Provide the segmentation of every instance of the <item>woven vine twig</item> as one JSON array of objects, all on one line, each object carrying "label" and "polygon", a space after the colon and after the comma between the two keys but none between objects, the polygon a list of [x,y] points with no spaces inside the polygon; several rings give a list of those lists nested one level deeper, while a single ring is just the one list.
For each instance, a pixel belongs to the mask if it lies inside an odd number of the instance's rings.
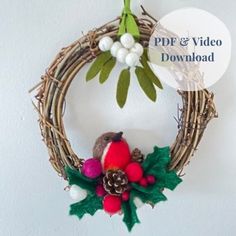
[{"label": "woven vine twig", "polygon": [[[62,118],[63,114],[65,97],[71,83],[77,74],[85,64],[93,60],[100,52],[97,47],[98,41],[105,36],[109,36],[113,38],[117,37],[119,18],[106,24],[101,27],[94,30],[60,51],[43,76],[41,82],[33,89],[37,89],[37,96],[36,94],[37,103],[35,106],[39,114],[39,122],[43,140],[47,146],[51,164],[58,173],[66,179],[64,168],[67,165],[71,167],[77,168],[82,164],[83,159],[77,156],[73,150],[67,137]],[[205,89],[204,90],[189,92],[183,92],[179,91],[179,95],[182,97],[183,105],[180,110],[181,114],[178,120],[178,126],[179,128],[177,136],[171,148],[171,159],[170,168],[179,171],[187,164],[197,147],[203,135],[205,129],[209,121],[216,116],[216,112],[213,100],[213,94]],[[146,47],[153,31],[156,23],[153,18],[149,16],[148,18],[143,18],[137,19],[141,35],[140,39],[142,44]],[[143,13],[147,16],[147,11]]]}]

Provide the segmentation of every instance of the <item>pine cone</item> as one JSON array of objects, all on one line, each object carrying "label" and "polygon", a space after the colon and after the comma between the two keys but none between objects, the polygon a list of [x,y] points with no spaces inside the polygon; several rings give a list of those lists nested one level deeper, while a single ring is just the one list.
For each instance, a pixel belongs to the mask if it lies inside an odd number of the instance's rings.
[{"label": "pine cone", "polygon": [[138,148],[135,148],[132,152],[131,154],[132,158],[132,160],[136,162],[141,163],[144,161],[144,156]]},{"label": "pine cone", "polygon": [[121,170],[108,170],[103,178],[103,185],[105,190],[110,194],[115,195],[119,195],[123,193],[127,188],[128,184],[128,179],[125,173]]}]

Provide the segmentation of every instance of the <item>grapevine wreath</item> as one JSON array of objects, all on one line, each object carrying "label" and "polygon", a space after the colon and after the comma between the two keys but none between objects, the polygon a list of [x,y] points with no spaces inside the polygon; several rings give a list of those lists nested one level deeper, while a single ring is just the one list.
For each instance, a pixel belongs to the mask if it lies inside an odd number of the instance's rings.
[{"label": "grapevine wreath", "polygon": [[63,115],[65,107],[65,98],[72,81],[81,69],[88,63],[92,63],[86,75],[87,82],[99,75],[99,83],[104,83],[108,78],[111,71],[117,62],[124,64],[124,68],[119,75],[116,96],[118,105],[122,108],[125,104],[130,81],[130,68],[133,68],[140,86],[144,92],[154,102],[156,98],[156,88],[162,89],[161,83],[149,66],[146,50],[151,35],[157,21],[141,6],[143,18],[138,18],[130,11],[130,0],[125,0],[122,16],[90,32],[67,47],[61,50],[47,70],[41,81],[33,90],[37,90],[36,98],[37,102],[35,106],[39,114],[39,122],[43,139],[48,149],[51,164],[58,174],[68,181],[68,188],[71,196],[75,203],[70,206],[70,215],[75,215],[80,219],[86,214],[94,215],[96,211],[102,209],[110,215],[118,213],[123,214],[123,220],[129,231],[139,220],[135,209],[142,203],[153,205],[167,199],[163,193],[165,188],[172,190],[181,182],[181,170],[188,164],[202,137],[208,123],[216,114],[212,93],[205,89],[194,91],[178,91],[183,103],[178,121],[178,133],[174,142],[171,146],[162,148],[155,146],[153,151],[146,156],[137,148],[131,150],[122,132],[108,132],[98,137],[93,148],[93,158],[84,160],[74,152],[67,137],[63,122]]}]

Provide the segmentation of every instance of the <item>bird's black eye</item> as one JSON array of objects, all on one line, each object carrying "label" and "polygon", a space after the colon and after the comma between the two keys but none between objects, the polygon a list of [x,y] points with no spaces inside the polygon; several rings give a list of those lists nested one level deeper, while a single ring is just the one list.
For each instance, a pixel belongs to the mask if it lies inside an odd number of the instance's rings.
[{"label": "bird's black eye", "polygon": [[107,136],[105,136],[104,139],[104,141],[109,141],[110,138]]}]

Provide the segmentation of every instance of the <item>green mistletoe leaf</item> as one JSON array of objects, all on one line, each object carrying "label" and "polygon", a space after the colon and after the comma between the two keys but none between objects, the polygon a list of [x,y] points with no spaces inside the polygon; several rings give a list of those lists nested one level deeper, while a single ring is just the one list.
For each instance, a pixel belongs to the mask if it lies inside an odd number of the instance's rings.
[{"label": "green mistletoe leaf", "polygon": [[133,15],[131,10],[130,7],[130,0],[124,0],[124,8],[122,14],[120,23],[118,32],[118,36],[122,36],[126,32],[131,34],[137,39],[141,38],[140,37],[140,35],[139,28],[135,19],[135,15]]},{"label": "green mistletoe leaf", "polygon": [[154,86],[152,82],[147,76],[145,73],[144,69],[141,67],[137,66],[135,70],[136,75],[138,79],[138,81],[142,89],[149,99],[153,101],[156,101],[156,91]]},{"label": "green mistletoe leaf", "polygon": [[125,105],[128,93],[128,91],[130,83],[130,73],[129,69],[124,69],[120,74],[118,82],[117,87],[116,97],[118,105],[119,105],[122,109],[124,105]]},{"label": "green mistletoe leaf", "polygon": [[85,214],[89,214],[93,216],[96,212],[98,210],[103,208],[102,203],[102,198],[98,197],[94,194],[93,195],[89,195],[83,200],[79,202],[75,203],[70,206],[70,210],[69,214],[72,215],[76,215],[79,219],[83,219],[82,218]]},{"label": "green mistletoe leaf", "polygon": [[68,180],[69,185],[73,185],[73,184],[77,185],[86,190],[90,192],[90,193],[94,193],[95,189],[97,185],[97,179],[92,179],[88,178],[80,173],[80,171],[69,168],[71,167],[66,167],[65,170]]},{"label": "green mistletoe leaf", "polygon": [[133,227],[136,223],[140,223],[140,222],[137,215],[136,211],[136,207],[133,201],[133,197],[130,197],[129,201],[123,202],[122,205],[122,210],[124,215],[123,220],[123,221],[126,225],[128,229],[128,231],[131,231]]},{"label": "green mistletoe leaf", "polygon": [[92,64],[88,71],[86,75],[86,81],[88,81],[94,78],[101,70],[104,64],[112,57],[109,51],[105,52],[104,52],[99,55]]},{"label": "green mistletoe leaf", "polygon": [[116,59],[113,57],[111,57],[103,66],[99,77],[99,81],[101,84],[105,82],[108,78],[110,74],[116,63]]},{"label": "green mistletoe leaf", "polygon": [[163,87],[159,79],[152,70],[149,65],[145,56],[142,56],[141,59],[141,63],[144,69],[144,71],[146,75],[152,82],[154,84],[161,89],[163,89]]},{"label": "green mistletoe leaf", "polygon": [[134,17],[132,14],[127,14],[126,23],[126,28],[127,32],[134,36],[134,37],[138,39],[140,36],[139,28],[138,27]]},{"label": "green mistletoe leaf", "polygon": [[121,36],[126,33],[126,15],[124,14],[123,13],[119,27],[118,34],[118,36]]}]

